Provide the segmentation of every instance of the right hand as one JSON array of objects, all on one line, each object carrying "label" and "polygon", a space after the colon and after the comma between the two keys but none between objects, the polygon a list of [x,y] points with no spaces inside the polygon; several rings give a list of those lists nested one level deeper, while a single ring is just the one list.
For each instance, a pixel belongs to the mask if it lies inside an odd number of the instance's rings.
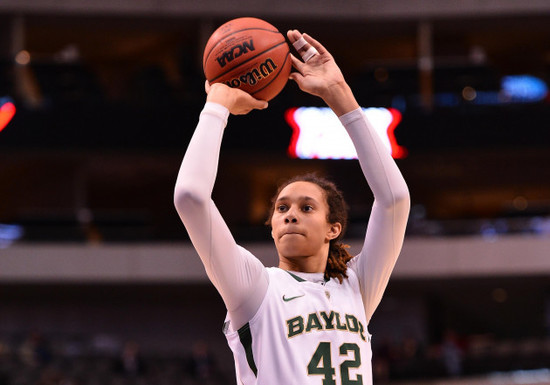
[{"label": "right hand", "polygon": [[298,30],[289,30],[286,35],[292,44],[302,37],[306,40],[307,44],[302,48],[300,54],[303,54],[311,46],[317,50],[317,54],[312,57],[308,62],[303,62],[292,55],[292,62],[297,71],[291,73],[290,78],[297,82],[298,86],[304,91],[324,99],[330,92],[332,88],[345,84],[344,76],[335,62],[334,59],[324,46],[309,35],[300,33]]},{"label": "right hand", "polygon": [[220,104],[226,107],[232,115],[243,115],[248,113],[254,109],[264,109],[268,107],[267,101],[257,99],[244,91],[236,88],[232,88],[222,83],[215,83],[211,85],[206,79],[205,84],[205,90],[207,94],[207,101]]},{"label": "right hand", "polygon": [[289,30],[286,35],[292,44],[303,36],[307,43],[301,51],[306,51],[311,46],[317,50],[317,54],[312,57],[308,62],[303,62],[291,54],[292,64],[297,71],[290,74],[290,79],[294,80],[298,85],[300,89],[313,95],[321,97],[334,112],[338,117],[359,107],[359,106],[349,86],[346,82],[342,73],[335,61],[333,57],[322,44],[309,35],[300,33],[298,30]]}]

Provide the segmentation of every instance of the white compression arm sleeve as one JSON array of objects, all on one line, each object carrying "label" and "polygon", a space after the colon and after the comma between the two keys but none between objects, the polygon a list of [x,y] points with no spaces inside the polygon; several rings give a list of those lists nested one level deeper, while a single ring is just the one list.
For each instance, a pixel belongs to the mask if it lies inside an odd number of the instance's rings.
[{"label": "white compression arm sleeve", "polygon": [[251,319],[259,307],[267,291],[268,281],[267,272],[261,262],[245,249],[237,245],[226,224],[211,198],[216,177],[221,143],[229,112],[225,107],[215,103],[207,102],[200,116],[199,122],[185,154],[178,176],[175,187],[174,202],[179,215],[186,228],[191,240],[205,267],[208,276],[222,297],[234,328],[239,328]]},{"label": "white compression arm sleeve", "polygon": [[410,200],[408,188],[398,168],[387,149],[360,108],[340,116],[340,120],[345,127],[352,140],[357,151],[359,162],[364,175],[374,195],[375,200],[372,209],[362,250],[359,254],[350,261],[349,265],[358,275],[360,282],[367,320],[371,318],[382,297],[390,276],[402,247],[410,206]]}]

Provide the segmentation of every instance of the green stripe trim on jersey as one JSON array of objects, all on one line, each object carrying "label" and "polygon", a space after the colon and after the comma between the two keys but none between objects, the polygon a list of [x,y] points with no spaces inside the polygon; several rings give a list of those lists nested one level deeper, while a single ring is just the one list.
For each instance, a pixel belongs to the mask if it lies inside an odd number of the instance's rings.
[{"label": "green stripe trim on jersey", "polygon": [[288,271],[285,271],[289,274],[296,280],[299,282],[305,282],[306,280]]},{"label": "green stripe trim on jersey", "polygon": [[257,378],[257,370],[256,365],[254,359],[252,348],[252,336],[249,323],[244,324],[238,331],[239,338],[241,343],[242,344],[246,354],[246,358],[249,366]]}]

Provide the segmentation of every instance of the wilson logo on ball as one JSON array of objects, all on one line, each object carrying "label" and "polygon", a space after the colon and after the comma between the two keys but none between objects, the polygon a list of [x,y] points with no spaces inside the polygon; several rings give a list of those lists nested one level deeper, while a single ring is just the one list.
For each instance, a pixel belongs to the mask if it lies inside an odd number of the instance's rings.
[{"label": "wilson logo on ball", "polygon": [[219,64],[222,68],[226,66],[226,64],[241,56],[242,55],[255,50],[252,38],[249,42],[245,42],[241,44],[234,45],[230,50],[224,52],[219,56],[216,59]]},{"label": "wilson logo on ball", "polygon": [[258,99],[269,101],[283,89],[288,80],[292,65],[289,46],[284,36],[271,24],[261,19],[249,17],[244,17],[231,20],[218,27],[212,34],[206,43],[203,55],[203,68],[205,76],[210,84],[219,83],[243,90]]},{"label": "wilson logo on ball", "polygon": [[275,63],[269,58],[262,63],[256,68],[253,68],[250,72],[245,73],[238,77],[225,82],[229,86],[235,88],[239,87],[241,84],[247,84],[252,86],[256,85],[259,80],[266,78],[274,72],[277,67]]}]

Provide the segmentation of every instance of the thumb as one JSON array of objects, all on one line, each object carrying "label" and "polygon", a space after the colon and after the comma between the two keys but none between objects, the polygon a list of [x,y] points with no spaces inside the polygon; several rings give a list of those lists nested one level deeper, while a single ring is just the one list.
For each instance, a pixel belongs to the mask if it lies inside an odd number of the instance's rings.
[{"label": "thumb", "polygon": [[289,75],[289,79],[290,79],[296,82],[301,89],[304,81],[304,79],[303,75],[298,72],[293,72]]},{"label": "thumb", "polygon": [[249,106],[254,109],[260,109],[258,110],[264,109],[268,107],[268,102],[264,100],[253,98],[255,97],[250,96],[249,99],[250,101],[251,99]]},{"label": "thumb", "polygon": [[255,108],[258,109],[266,109],[268,106],[268,102],[264,100],[257,100],[257,102]]}]

